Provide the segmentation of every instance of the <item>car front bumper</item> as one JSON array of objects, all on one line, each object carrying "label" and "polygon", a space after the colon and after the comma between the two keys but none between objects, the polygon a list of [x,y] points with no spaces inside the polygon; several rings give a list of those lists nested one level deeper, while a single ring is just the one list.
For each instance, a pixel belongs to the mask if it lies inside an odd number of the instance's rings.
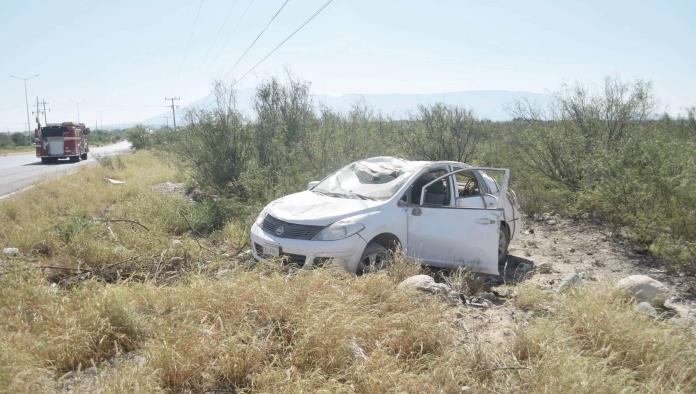
[{"label": "car front bumper", "polygon": [[340,240],[332,241],[322,241],[291,239],[277,237],[264,232],[257,224],[253,224],[250,232],[252,256],[257,260],[268,260],[271,256],[262,255],[263,246],[279,246],[281,257],[287,257],[291,262],[304,267],[312,267],[317,263],[329,260],[351,272],[355,272],[367,242],[357,234]]}]

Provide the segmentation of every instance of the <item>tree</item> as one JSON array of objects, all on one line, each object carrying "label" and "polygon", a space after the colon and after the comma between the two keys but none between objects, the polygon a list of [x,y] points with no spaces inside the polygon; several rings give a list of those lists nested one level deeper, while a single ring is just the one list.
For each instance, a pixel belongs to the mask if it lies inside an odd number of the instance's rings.
[{"label": "tree", "polygon": [[418,114],[411,119],[404,134],[405,149],[412,158],[430,160],[450,160],[464,162],[470,160],[473,156],[481,136],[479,123],[470,111],[461,107],[438,103],[430,106],[420,105],[418,109]]}]

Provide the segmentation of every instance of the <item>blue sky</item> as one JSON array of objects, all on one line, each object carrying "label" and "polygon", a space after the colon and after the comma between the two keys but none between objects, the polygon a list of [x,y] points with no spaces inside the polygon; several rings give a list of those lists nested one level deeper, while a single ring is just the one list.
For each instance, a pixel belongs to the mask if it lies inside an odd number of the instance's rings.
[{"label": "blue sky", "polygon": [[[239,84],[240,88],[251,88],[261,79],[291,70],[295,75],[312,83],[313,93],[337,95],[351,93],[430,93],[467,90],[503,90],[549,92],[575,80],[598,86],[606,75],[625,79],[642,78],[652,81],[660,104],[672,113],[696,104],[696,1],[495,1],[335,0],[328,8]],[[26,129],[23,83],[8,76],[41,74],[29,82],[30,102],[37,95],[50,103],[49,121],[75,119],[78,100],[81,120],[92,125],[100,119],[106,124],[137,121],[164,112],[164,96],[180,96],[184,105],[206,95],[214,78],[241,76],[326,0],[292,0],[235,70],[230,68],[284,0],[145,0],[139,1],[3,0],[0,4],[0,131]]]}]

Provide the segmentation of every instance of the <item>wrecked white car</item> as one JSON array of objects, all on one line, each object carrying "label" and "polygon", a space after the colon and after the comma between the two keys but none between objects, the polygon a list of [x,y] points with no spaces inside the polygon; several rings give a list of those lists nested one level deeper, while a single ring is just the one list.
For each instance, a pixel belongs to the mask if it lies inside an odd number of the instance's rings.
[{"label": "wrecked white car", "polygon": [[405,254],[427,265],[445,268],[466,267],[473,271],[490,274],[499,274],[498,265],[506,260],[509,242],[521,231],[520,215],[514,193],[508,189],[509,169],[475,167],[457,162],[409,161],[391,157],[376,157],[351,163],[321,181],[309,183],[308,190],[283,197],[269,203],[258,216],[251,229],[251,251],[257,260],[281,257],[290,263],[306,267],[317,266],[332,261],[357,274],[380,267],[391,249],[402,248]]}]

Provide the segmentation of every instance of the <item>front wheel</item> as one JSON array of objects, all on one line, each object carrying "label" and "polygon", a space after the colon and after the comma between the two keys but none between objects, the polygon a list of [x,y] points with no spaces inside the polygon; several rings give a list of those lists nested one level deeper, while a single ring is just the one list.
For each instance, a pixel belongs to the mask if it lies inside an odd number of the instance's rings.
[{"label": "front wheel", "polygon": [[358,275],[375,270],[379,270],[385,268],[387,259],[389,258],[390,251],[385,247],[375,242],[371,242],[366,246],[356,270],[356,274]]},{"label": "front wheel", "polygon": [[88,153],[86,152],[82,154],[81,153],[80,158],[83,160],[87,160],[88,158]]}]

